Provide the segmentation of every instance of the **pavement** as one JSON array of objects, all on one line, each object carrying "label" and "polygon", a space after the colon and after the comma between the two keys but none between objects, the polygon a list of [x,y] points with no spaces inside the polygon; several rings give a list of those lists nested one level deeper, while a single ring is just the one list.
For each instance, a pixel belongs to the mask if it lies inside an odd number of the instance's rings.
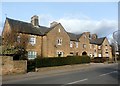
[{"label": "pavement", "polygon": [[100,68],[110,66],[114,64],[110,64],[98,63],[91,63],[89,64],[84,64],[70,65],[63,66],[55,67],[42,68],[37,72],[29,72],[25,74],[20,74],[8,75],[2,76],[2,82],[4,83],[8,83],[13,81],[14,83],[14,81],[25,80],[29,80],[33,79],[42,78],[40,79],[47,77],[51,77],[63,74],[63,75],[66,74],[71,73],[77,71],[83,71],[92,69],[92,70],[96,68]]}]

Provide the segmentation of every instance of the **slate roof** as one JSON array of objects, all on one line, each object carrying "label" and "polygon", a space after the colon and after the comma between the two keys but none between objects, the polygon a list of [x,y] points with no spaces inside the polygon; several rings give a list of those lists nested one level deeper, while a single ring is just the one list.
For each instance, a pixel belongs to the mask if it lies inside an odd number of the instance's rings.
[{"label": "slate roof", "polygon": [[12,29],[16,30],[17,32],[30,34],[35,35],[46,35],[44,34],[50,30],[50,28],[43,26],[34,27],[31,23],[23,22],[24,21],[15,20],[8,18],[6,18],[8,21]]},{"label": "slate roof", "polygon": [[69,36],[71,41],[79,41],[79,38],[83,35],[81,34],[76,34],[68,32],[67,32]]},{"label": "slate roof", "polygon": [[[25,22],[21,21],[8,18],[5,19],[8,20],[9,25],[10,23],[11,29],[13,29],[17,31],[17,32],[29,34],[36,35],[42,35],[40,36],[45,35],[49,32],[49,31],[53,29],[55,26],[51,28],[43,26],[34,27],[36,26],[34,26],[30,23]],[[79,41],[79,38],[83,35],[81,34],[76,34],[68,32],[67,33],[69,36],[71,41]],[[94,40],[90,40],[90,43],[93,44],[101,45],[105,38],[104,36],[103,38],[99,38]],[[60,24],[59,22],[56,26],[59,24]]]},{"label": "slate roof", "polygon": [[103,38],[98,38],[93,40],[92,38],[90,41],[91,44],[101,45],[106,37],[101,37]]}]

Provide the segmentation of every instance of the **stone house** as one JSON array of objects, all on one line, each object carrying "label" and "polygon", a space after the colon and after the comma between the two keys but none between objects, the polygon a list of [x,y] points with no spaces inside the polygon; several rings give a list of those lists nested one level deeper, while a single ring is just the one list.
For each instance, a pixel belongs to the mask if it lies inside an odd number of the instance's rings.
[{"label": "stone house", "polygon": [[16,43],[20,42],[22,34],[23,35],[28,36],[28,39],[29,41],[26,47],[26,49],[28,52],[28,59],[34,59],[38,57],[36,56],[43,57],[65,57],[69,55],[80,55],[78,56],[84,55],[88,55],[92,57],[112,57],[111,52],[111,48],[108,41],[106,37],[104,38],[97,38],[97,35],[95,34],[90,34],[90,32],[84,32],[81,34],[74,34],[66,31],[64,27],[59,23],[55,22],[52,22],[50,25],[50,27],[47,27],[39,25],[39,21],[38,16],[37,17],[36,15],[31,18],[31,23],[29,23],[21,21],[8,18],[7,17],[4,26],[4,28],[2,33],[3,41],[3,46],[5,42],[4,40],[4,36],[5,38],[6,34],[8,34],[12,33],[12,30],[15,30],[17,34]]},{"label": "stone house", "polygon": [[112,51],[110,50],[112,50],[110,45],[106,37],[102,37],[104,38],[98,38],[91,40],[90,39],[90,44],[95,47],[91,49],[93,50],[90,51],[92,51],[91,54],[92,55],[94,55],[96,57],[108,57],[112,59]]}]

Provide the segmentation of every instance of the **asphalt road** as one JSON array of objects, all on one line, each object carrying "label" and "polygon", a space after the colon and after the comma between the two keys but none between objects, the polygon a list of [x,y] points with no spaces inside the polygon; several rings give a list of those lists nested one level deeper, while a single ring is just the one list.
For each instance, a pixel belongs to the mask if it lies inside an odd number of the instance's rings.
[{"label": "asphalt road", "polygon": [[68,72],[55,74],[51,76],[39,77],[39,76],[32,78],[23,79],[10,81],[3,82],[3,84],[58,84],[62,86],[65,86],[73,84],[118,84],[118,64],[111,64],[106,66],[101,65],[103,66],[101,67],[88,68],[85,70],[79,70]]}]

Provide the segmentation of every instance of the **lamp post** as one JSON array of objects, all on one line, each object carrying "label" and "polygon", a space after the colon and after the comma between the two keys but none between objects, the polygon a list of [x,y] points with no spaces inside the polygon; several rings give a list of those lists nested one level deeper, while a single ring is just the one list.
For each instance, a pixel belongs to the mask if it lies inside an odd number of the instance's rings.
[{"label": "lamp post", "polygon": [[115,62],[117,62],[116,51],[118,51],[119,51],[119,55],[120,55],[120,30],[113,32],[113,38],[115,41],[115,45],[117,45],[117,50],[115,48]]}]

